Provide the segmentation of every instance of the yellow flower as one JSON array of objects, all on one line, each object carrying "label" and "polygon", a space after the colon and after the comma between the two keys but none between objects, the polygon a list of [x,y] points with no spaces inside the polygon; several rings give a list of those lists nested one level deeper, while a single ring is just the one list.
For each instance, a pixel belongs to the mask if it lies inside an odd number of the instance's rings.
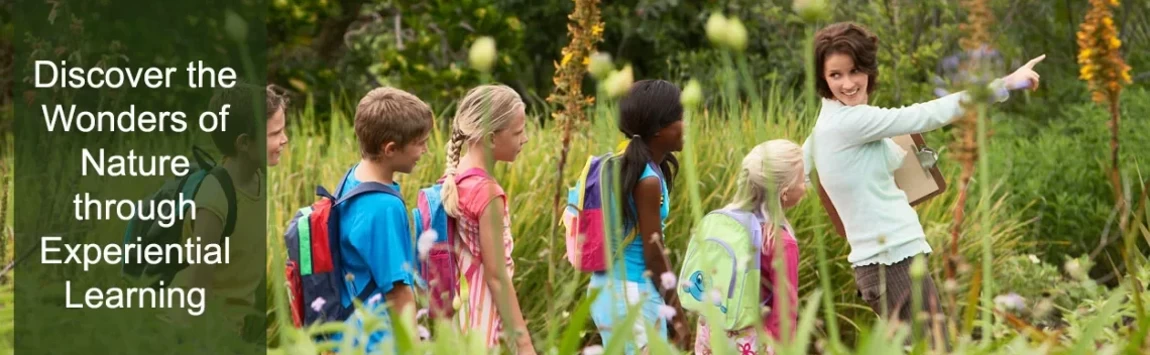
[{"label": "yellow flower", "polygon": [[597,37],[603,33],[604,29],[603,25],[600,23],[596,23],[598,24],[593,25],[591,29],[592,35]]},{"label": "yellow flower", "polygon": [[560,66],[564,66],[564,67],[569,63],[572,58],[572,53],[565,53],[562,58],[560,64]]},{"label": "yellow flower", "polygon": [[1109,43],[1111,49],[1119,49],[1121,46],[1121,40],[1115,37],[1111,37]]}]

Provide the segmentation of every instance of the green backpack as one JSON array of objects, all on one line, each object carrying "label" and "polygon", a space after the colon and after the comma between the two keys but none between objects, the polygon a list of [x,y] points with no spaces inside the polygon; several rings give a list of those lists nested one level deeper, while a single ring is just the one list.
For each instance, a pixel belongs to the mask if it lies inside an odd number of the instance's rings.
[{"label": "green backpack", "polygon": [[761,320],[760,283],[760,257],[762,241],[762,219],[750,212],[731,209],[720,209],[709,213],[702,220],[689,241],[686,257],[679,275],[680,283],[677,292],[683,308],[697,312],[716,305],[724,317],[721,326],[728,331],[746,328]]}]

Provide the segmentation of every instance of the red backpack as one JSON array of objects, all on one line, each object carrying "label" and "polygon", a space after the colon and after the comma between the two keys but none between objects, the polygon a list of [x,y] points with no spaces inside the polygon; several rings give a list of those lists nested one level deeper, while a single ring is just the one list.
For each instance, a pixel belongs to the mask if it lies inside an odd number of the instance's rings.
[{"label": "red backpack", "polygon": [[[293,322],[296,327],[308,326],[317,322],[340,321],[346,320],[355,309],[342,306],[341,296],[345,291],[345,274],[340,254],[339,217],[335,207],[361,195],[372,193],[386,193],[403,199],[392,187],[376,182],[363,182],[344,195],[340,195],[339,189],[333,197],[323,186],[317,186],[316,193],[321,198],[311,205],[300,209],[293,218],[284,236],[288,257],[285,267],[285,273],[288,290],[288,302]],[[364,302],[378,287],[372,280],[356,298]],[[339,184],[340,190],[345,185],[346,175]]]}]

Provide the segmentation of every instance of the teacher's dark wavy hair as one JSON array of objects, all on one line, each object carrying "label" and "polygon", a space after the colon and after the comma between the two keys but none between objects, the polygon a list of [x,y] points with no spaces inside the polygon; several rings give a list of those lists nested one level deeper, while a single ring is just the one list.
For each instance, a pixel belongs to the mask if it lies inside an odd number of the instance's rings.
[{"label": "teacher's dark wavy hair", "polygon": [[827,58],[834,54],[843,54],[851,57],[856,68],[868,75],[867,92],[869,96],[877,88],[878,66],[876,58],[878,37],[862,26],[852,22],[841,22],[826,26],[818,31],[815,36],[816,86],[818,94],[823,98],[832,99],[834,96],[824,76],[825,65]]}]

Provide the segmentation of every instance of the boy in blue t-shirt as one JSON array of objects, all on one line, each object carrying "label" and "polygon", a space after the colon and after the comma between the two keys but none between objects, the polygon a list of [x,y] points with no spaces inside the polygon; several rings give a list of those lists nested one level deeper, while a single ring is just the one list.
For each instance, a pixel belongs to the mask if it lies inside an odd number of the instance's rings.
[{"label": "boy in blue t-shirt", "polygon": [[[410,314],[415,315],[414,274],[417,262],[407,209],[402,199],[388,194],[375,193],[358,196],[352,202],[338,205],[340,246],[344,269],[349,275],[341,301],[346,307],[352,304],[351,298],[362,293],[372,280],[378,289],[362,301],[367,312],[388,320],[388,311],[402,312],[411,306]],[[346,172],[345,184],[339,188],[341,194],[349,191],[361,183],[371,181],[390,186],[399,191],[400,187],[393,176],[397,173],[411,173],[418,160],[427,150],[427,142],[433,119],[430,107],[414,95],[394,88],[377,88],[365,95],[358,104],[354,124],[355,132],[360,146],[361,160]],[[355,342],[367,342],[367,352],[371,353],[390,332],[377,331],[369,335],[362,333],[362,320],[354,314],[348,321],[357,323],[360,331]]]}]

